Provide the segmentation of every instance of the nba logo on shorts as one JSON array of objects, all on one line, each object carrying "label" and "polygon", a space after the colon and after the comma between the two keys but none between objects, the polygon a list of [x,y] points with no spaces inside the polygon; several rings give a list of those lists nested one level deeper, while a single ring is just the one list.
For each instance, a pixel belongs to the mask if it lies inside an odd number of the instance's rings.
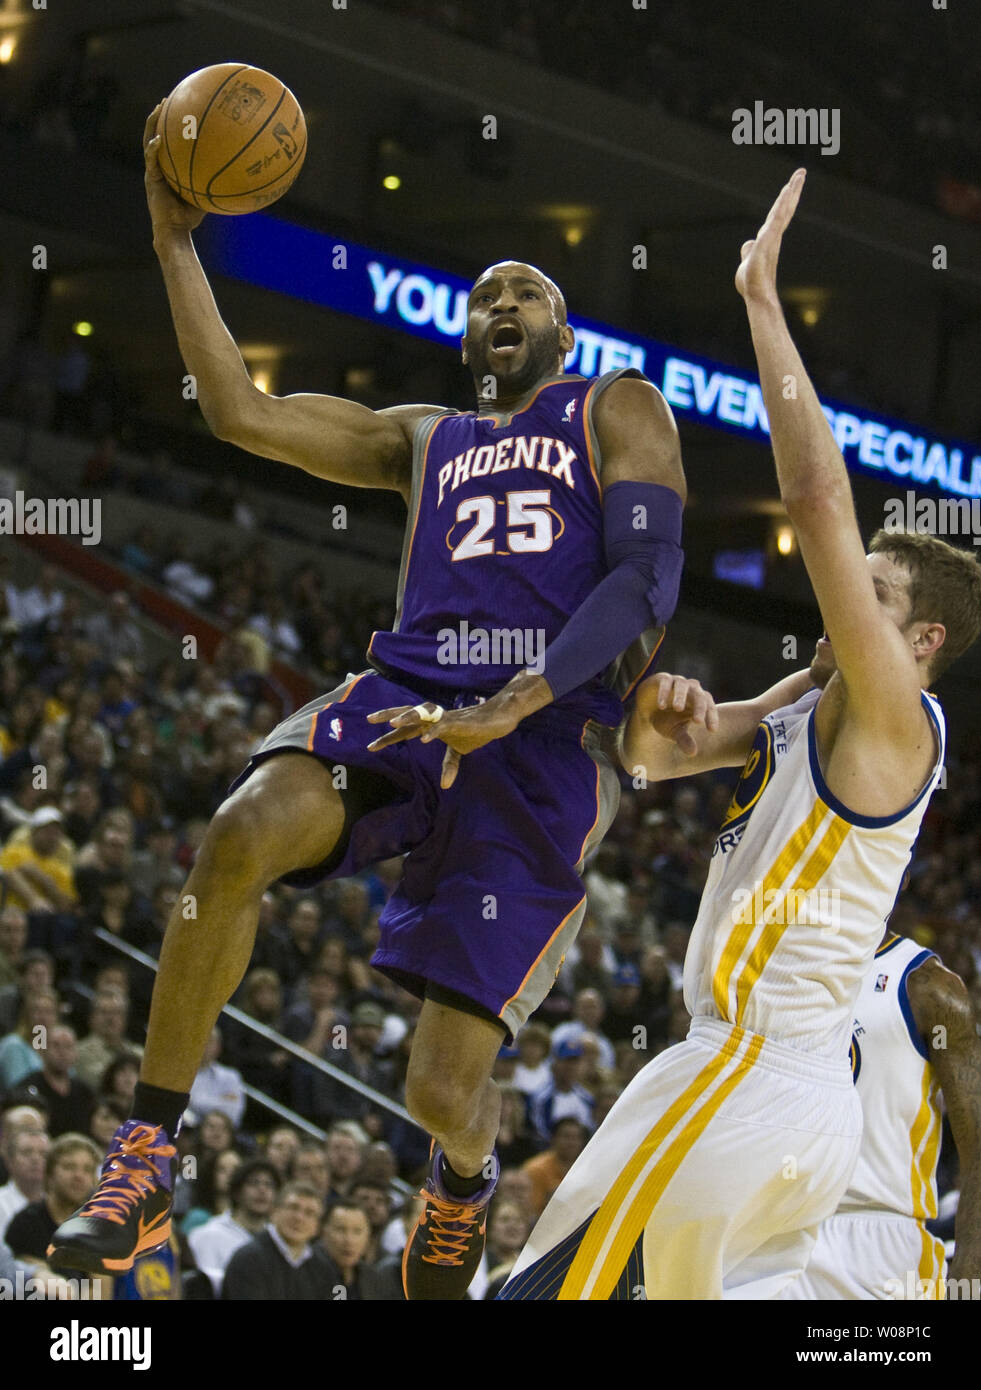
[{"label": "nba logo on shorts", "polygon": [[881,974],[877,976],[874,988],[875,992],[884,992],[885,990],[889,975]]},{"label": "nba logo on shorts", "polygon": [[336,740],[340,740],[342,733],[342,720],[338,716],[331,719],[329,727],[329,738]]}]

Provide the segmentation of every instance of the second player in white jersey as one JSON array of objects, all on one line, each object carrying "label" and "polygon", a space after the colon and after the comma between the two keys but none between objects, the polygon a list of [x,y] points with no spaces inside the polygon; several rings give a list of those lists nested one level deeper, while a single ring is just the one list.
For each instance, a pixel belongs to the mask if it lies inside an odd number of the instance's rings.
[{"label": "second player in white jersey", "polygon": [[833,1215],[822,1223],[807,1269],[780,1294],[790,1300],[942,1299],[946,1287],[944,1247],[925,1224],[937,1215],[937,1175],[942,1121],[941,1088],[947,1101],[961,1162],[957,1255],[958,1277],[981,1292],[978,1219],[978,1128],[981,1115],[981,1043],[974,1028],[968,995],[961,980],[943,967],[933,952],[905,938],[888,932],[867,969],[856,1003],[850,1056],[855,1085],[863,1108],[864,1126],[858,1158],[846,1191]]},{"label": "second player in white jersey", "polygon": [[814,711],[822,691],[812,688],[793,704],[767,715],[760,725],[715,846],[685,964],[685,1002],[693,1019],[719,1018],[766,1037],[835,1061],[846,1054],[851,1026],[852,1004],[891,909],[924,813],[944,766],[945,726],[939,701],[924,692],[921,699],[936,734],[933,772],[911,804],[891,817],[860,816],[843,806],[827,787],[817,752]]},{"label": "second player in white jersey", "polygon": [[917,1028],[907,987],[910,974],[934,955],[905,937],[891,936],[877,949],[856,1000],[850,1054],[853,1076],[862,1105],[864,1121],[863,1138],[856,1166],[839,1208],[840,1212],[878,1210],[892,1212],[920,1223],[937,1216],[936,1172],[941,1132],[940,1088],[927,1045]]},{"label": "second player in white jersey", "polygon": [[[824,782],[814,746],[813,721],[819,688],[764,716],[716,844],[686,963],[685,988],[693,1026],[686,1042],[663,1053],[636,1076],[560,1186],[517,1262],[502,1299],[605,1299],[627,1297],[642,1263],[648,1298],[775,1298],[810,1259],[819,1222],[838,1207],[858,1152],[863,1117],[846,1061],[855,1001],[905,871],[927,802],[943,767],[943,718],[936,701],[923,696],[936,738],[934,767],[912,803],[891,817],[858,816],[834,797]],[[789,902],[790,895],[824,887],[836,908],[812,920],[803,901]]]}]

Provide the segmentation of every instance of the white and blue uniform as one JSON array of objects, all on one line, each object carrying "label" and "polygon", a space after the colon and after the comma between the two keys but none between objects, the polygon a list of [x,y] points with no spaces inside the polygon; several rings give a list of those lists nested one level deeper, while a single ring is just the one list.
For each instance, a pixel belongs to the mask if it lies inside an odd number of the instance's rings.
[{"label": "white and blue uniform", "polygon": [[929,1058],[929,1047],[917,1030],[909,1000],[907,983],[911,973],[935,955],[907,938],[892,936],[879,947],[864,979],[856,1002],[851,1051],[853,1078],[863,1109],[864,1126],[859,1155],[849,1185],[834,1215],[822,1223],[807,1269],[780,1296],[789,1299],[877,1299],[936,1298],[941,1297],[945,1247],[926,1228],[925,1222],[937,1214],[936,1176],[941,1130],[940,1089]]},{"label": "white and blue uniform", "polygon": [[846,1059],[856,1000],[901,884],[920,825],[944,762],[944,720],[938,701],[924,692],[922,704],[935,732],[936,760],[918,796],[895,816],[871,817],[855,813],[834,796],[824,779],[817,748],[815,714],[820,692],[816,689],[762,720],[717,841],[685,962],[684,995],[693,1022],[687,1040],[660,1054],[633,1079],[554,1194],[499,1297],[505,1300],[604,1300],[636,1296],[638,1286],[649,1299],[772,1299],[807,1267],[820,1223],[838,1209],[858,1155],[863,1118]]}]

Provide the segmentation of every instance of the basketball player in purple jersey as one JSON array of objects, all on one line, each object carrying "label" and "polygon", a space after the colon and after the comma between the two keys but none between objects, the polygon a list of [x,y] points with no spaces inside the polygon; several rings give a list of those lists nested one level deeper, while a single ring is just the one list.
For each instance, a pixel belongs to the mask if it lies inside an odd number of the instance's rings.
[{"label": "basketball player in purple jersey", "polygon": [[262,893],[276,880],[298,885],[351,874],[380,859],[405,854],[401,880],[384,911],[374,965],[423,998],[406,1081],[406,1105],[436,1141],[423,1212],[406,1248],[402,1274],[409,1299],[462,1299],[482,1254],[486,1213],[499,1170],[494,1150],[501,1101],[490,1071],[498,1051],[545,998],[586,907],[581,868],[617,812],[619,785],[611,754],[623,696],[639,678],[678,599],[684,481],[674,420],[660,393],[636,371],[612,372],[594,381],[563,373],[574,339],[560,291],[540,270],[508,261],[484,271],[471,292],[463,357],[474,376],[479,409],[464,413],[424,404],[377,411],[317,394],[270,398],[256,389],[218,312],[189,235],[203,216],[172,195],[158,170],[154,111],[145,132],[146,184],[154,236],[184,364],[196,379],[201,411],[216,436],[336,482],[396,490],[409,505],[395,628],[372,636],[366,670],[279,725],[257,752],[210,824],[185,890],[197,903],[194,921],[175,909],[163,946],[133,1116],[116,1134],[95,1196],[55,1232],[51,1262],[117,1274],[168,1237],[177,1127],[216,1016],[240,983],[252,951]]}]

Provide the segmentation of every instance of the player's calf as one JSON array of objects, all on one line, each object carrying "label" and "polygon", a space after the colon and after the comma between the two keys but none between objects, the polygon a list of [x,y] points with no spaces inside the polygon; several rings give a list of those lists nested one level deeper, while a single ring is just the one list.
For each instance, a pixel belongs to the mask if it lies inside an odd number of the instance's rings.
[{"label": "player's calf", "polygon": [[208,1037],[221,1010],[241,980],[253,949],[262,894],[270,883],[288,872],[317,864],[331,853],[343,826],[344,808],[325,768],[313,757],[283,755],[259,767],[249,781],[224,803],[211,822],[194,867],[168,924],[152,1001],[146,1049],[134,1101],[134,1115],[114,1136],[96,1193],[56,1231],[49,1252],[53,1266],[102,1273],[125,1272],[137,1256],[165,1242],[169,1235],[176,1147],[173,1142]]},{"label": "player's calf", "polygon": [[417,1027],[406,1082],[406,1102],[411,1114],[436,1138],[430,1175],[421,1192],[424,1210],[406,1245],[403,1261],[403,1283],[408,1300],[462,1300],[483,1257],[487,1211],[499,1175],[499,1163],[493,1148],[500,1120],[500,1093],[490,1074],[504,1035],[501,1027],[488,1019],[426,999]]},{"label": "player's calf", "polygon": [[475,1088],[468,1090],[455,1078],[431,1074],[413,1077],[411,1066],[406,1083],[406,1105],[413,1118],[453,1156],[454,1167],[469,1174],[477,1174],[493,1146],[497,1131],[500,1106],[498,1087],[488,1078]]}]

